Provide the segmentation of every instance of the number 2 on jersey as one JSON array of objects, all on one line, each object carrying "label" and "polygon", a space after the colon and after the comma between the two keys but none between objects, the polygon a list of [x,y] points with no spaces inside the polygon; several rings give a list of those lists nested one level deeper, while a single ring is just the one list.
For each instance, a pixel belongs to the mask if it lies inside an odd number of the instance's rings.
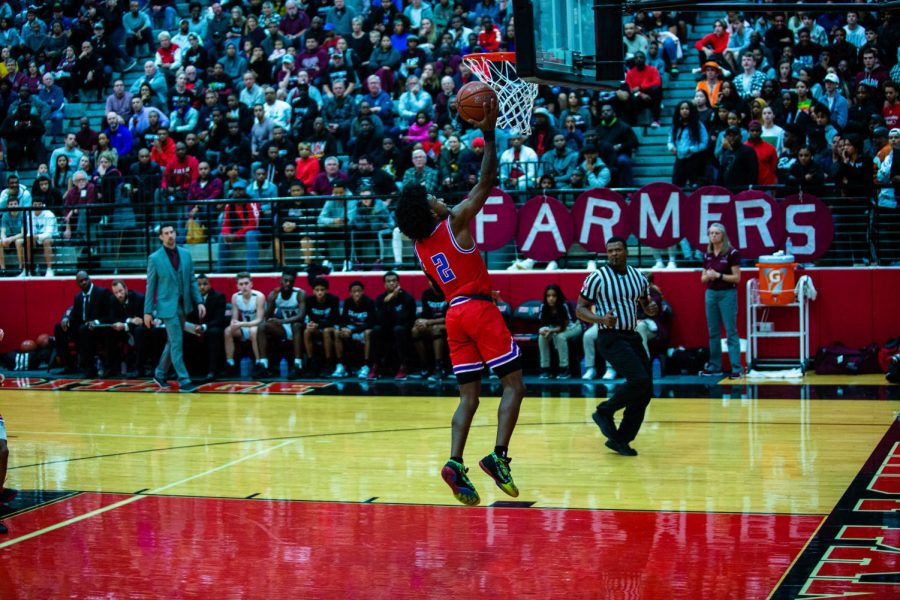
[{"label": "number 2 on jersey", "polygon": [[449,262],[444,253],[439,253],[432,256],[431,260],[437,271],[438,276],[443,283],[447,283],[456,278],[456,276],[450,267]]}]

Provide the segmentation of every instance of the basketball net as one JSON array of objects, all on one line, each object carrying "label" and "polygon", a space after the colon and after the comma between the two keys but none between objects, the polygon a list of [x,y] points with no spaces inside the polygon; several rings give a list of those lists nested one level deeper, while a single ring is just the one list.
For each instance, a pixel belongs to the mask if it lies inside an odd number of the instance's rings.
[{"label": "basketball net", "polygon": [[524,81],[518,78],[514,60],[508,60],[501,57],[512,53],[498,53],[493,55],[489,54],[473,54],[463,57],[463,61],[477,79],[488,85],[498,96],[499,114],[496,127],[503,129],[510,129],[513,134],[530,135],[532,110],[534,102],[538,94],[538,85]]}]

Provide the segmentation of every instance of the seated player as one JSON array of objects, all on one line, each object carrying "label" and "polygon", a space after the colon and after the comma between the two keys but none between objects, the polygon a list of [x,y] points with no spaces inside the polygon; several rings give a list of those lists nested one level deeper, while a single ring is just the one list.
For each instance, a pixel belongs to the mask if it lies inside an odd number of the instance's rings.
[{"label": "seated player", "polygon": [[265,311],[265,298],[261,292],[254,290],[250,273],[241,271],[237,276],[238,292],[234,293],[231,300],[232,308],[232,316],[231,323],[225,331],[224,340],[226,359],[226,369],[229,375],[238,375],[240,371],[234,360],[235,344],[235,339],[251,342],[255,362],[259,361],[259,349],[257,339],[257,332]]},{"label": "seated player", "polygon": [[352,281],[349,287],[350,296],[344,301],[342,309],[339,328],[335,331],[335,348],[337,360],[337,365],[331,377],[345,377],[348,372],[346,368],[345,355],[348,346],[355,344],[363,346],[363,366],[358,370],[358,377],[363,379],[367,378],[371,367],[371,343],[372,331],[375,325],[376,310],[374,301],[364,293],[364,284],[359,281]]},{"label": "seated player", "polygon": [[[447,372],[445,362],[447,351],[446,313],[448,308],[448,304],[441,290],[430,286],[423,292],[421,299],[422,310],[420,318],[416,319],[412,331],[412,338],[415,344],[419,359],[419,363],[422,377],[427,377],[431,371],[431,379],[441,380]],[[429,356],[428,345],[430,344],[432,356]],[[433,370],[429,370],[428,365],[434,365]]]},{"label": "seated player", "polygon": [[[317,376],[321,373],[331,374],[334,361],[334,347],[335,327],[339,324],[340,310],[338,297],[328,292],[329,284],[327,279],[319,277],[312,281],[313,294],[307,303],[306,322],[306,328],[304,332],[304,340],[308,364],[307,371],[312,376]],[[316,351],[316,344],[321,342],[324,361]]]},{"label": "seated player", "polygon": [[292,268],[286,268],[282,272],[279,288],[272,291],[267,297],[264,321],[259,328],[257,336],[260,358],[254,369],[253,378],[269,376],[272,372],[269,366],[269,356],[274,345],[285,339],[292,342],[293,352],[293,363],[289,374],[289,378],[299,378],[302,367],[302,343],[303,321],[305,314],[305,293],[295,286],[297,271]]}]

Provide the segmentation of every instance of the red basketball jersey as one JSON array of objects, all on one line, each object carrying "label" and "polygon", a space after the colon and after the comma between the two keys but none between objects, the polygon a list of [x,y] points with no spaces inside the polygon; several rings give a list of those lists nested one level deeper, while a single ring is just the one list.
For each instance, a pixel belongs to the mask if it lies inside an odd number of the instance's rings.
[{"label": "red basketball jersey", "polygon": [[477,248],[465,249],[461,247],[452,232],[449,218],[441,221],[429,237],[415,243],[415,251],[426,272],[440,285],[448,302],[459,296],[477,295],[492,296],[492,287],[489,275],[483,259]]}]

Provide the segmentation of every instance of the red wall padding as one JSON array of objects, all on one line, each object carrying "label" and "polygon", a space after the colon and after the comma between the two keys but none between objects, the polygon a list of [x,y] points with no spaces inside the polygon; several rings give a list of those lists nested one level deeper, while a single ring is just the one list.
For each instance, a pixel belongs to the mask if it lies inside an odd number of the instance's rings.
[{"label": "red wall padding", "polygon": [[[810,308],[811,347],[813,354],[818,346],[839,341],[851,346],[862,346],[873,342],[884,343],[888,338],[900,336],[900,314],[897,297],[900,286],[900,268],[848,268],[844,269],[810,269],[803,272],[812,278],[819,295]],[[42,333],[50,334],[78,290],[72,278],[0,280],[2,304],[0,328],[6,329],[6,337],[0,346],[3,352],[15,349],[23,339],[36,337]],[[657,271],[655,279],[675,311],[670,344],[690,347],[707,345],[703,293],[699,270]],[[499,272],[491,274],[494,285],[504,300],[515,306],[523,301],[541,298],[544,286],[557,282],[571,301],[577,297],[586,271],[536,271],[514,273]],[[357,279],[363,281],[370,296],[374,297],[383,291],[381,273],[348,275],[336,274],[329,276],[332,292],[343,298],[351,281]],[[779,330],[796,327],[795,309],[772,308],[769,314]],[[424,275],[401,273],[401,286],[418,298],[427,284]],[[760,347],[763,355],[786,356],[794,354],[795,344],[777,340]],[[236,290],[233,276],[212,276],[213,287],[229,296]],[[254,287],[266,293],[278,285],[278,275],[265,275],[254,278]],[[745,335],[744,285],[740,290],[741,307],[738,322],[741,335]],[[146,281],[140,277],[125,277],[128,287],[143,292]],[[96,277],[94,283],[108,287],[113,277]],[[297,282],[309,293],[310,287],[302,273]],[[755,269],[744,269],[744,279],[758,276]]]}]

